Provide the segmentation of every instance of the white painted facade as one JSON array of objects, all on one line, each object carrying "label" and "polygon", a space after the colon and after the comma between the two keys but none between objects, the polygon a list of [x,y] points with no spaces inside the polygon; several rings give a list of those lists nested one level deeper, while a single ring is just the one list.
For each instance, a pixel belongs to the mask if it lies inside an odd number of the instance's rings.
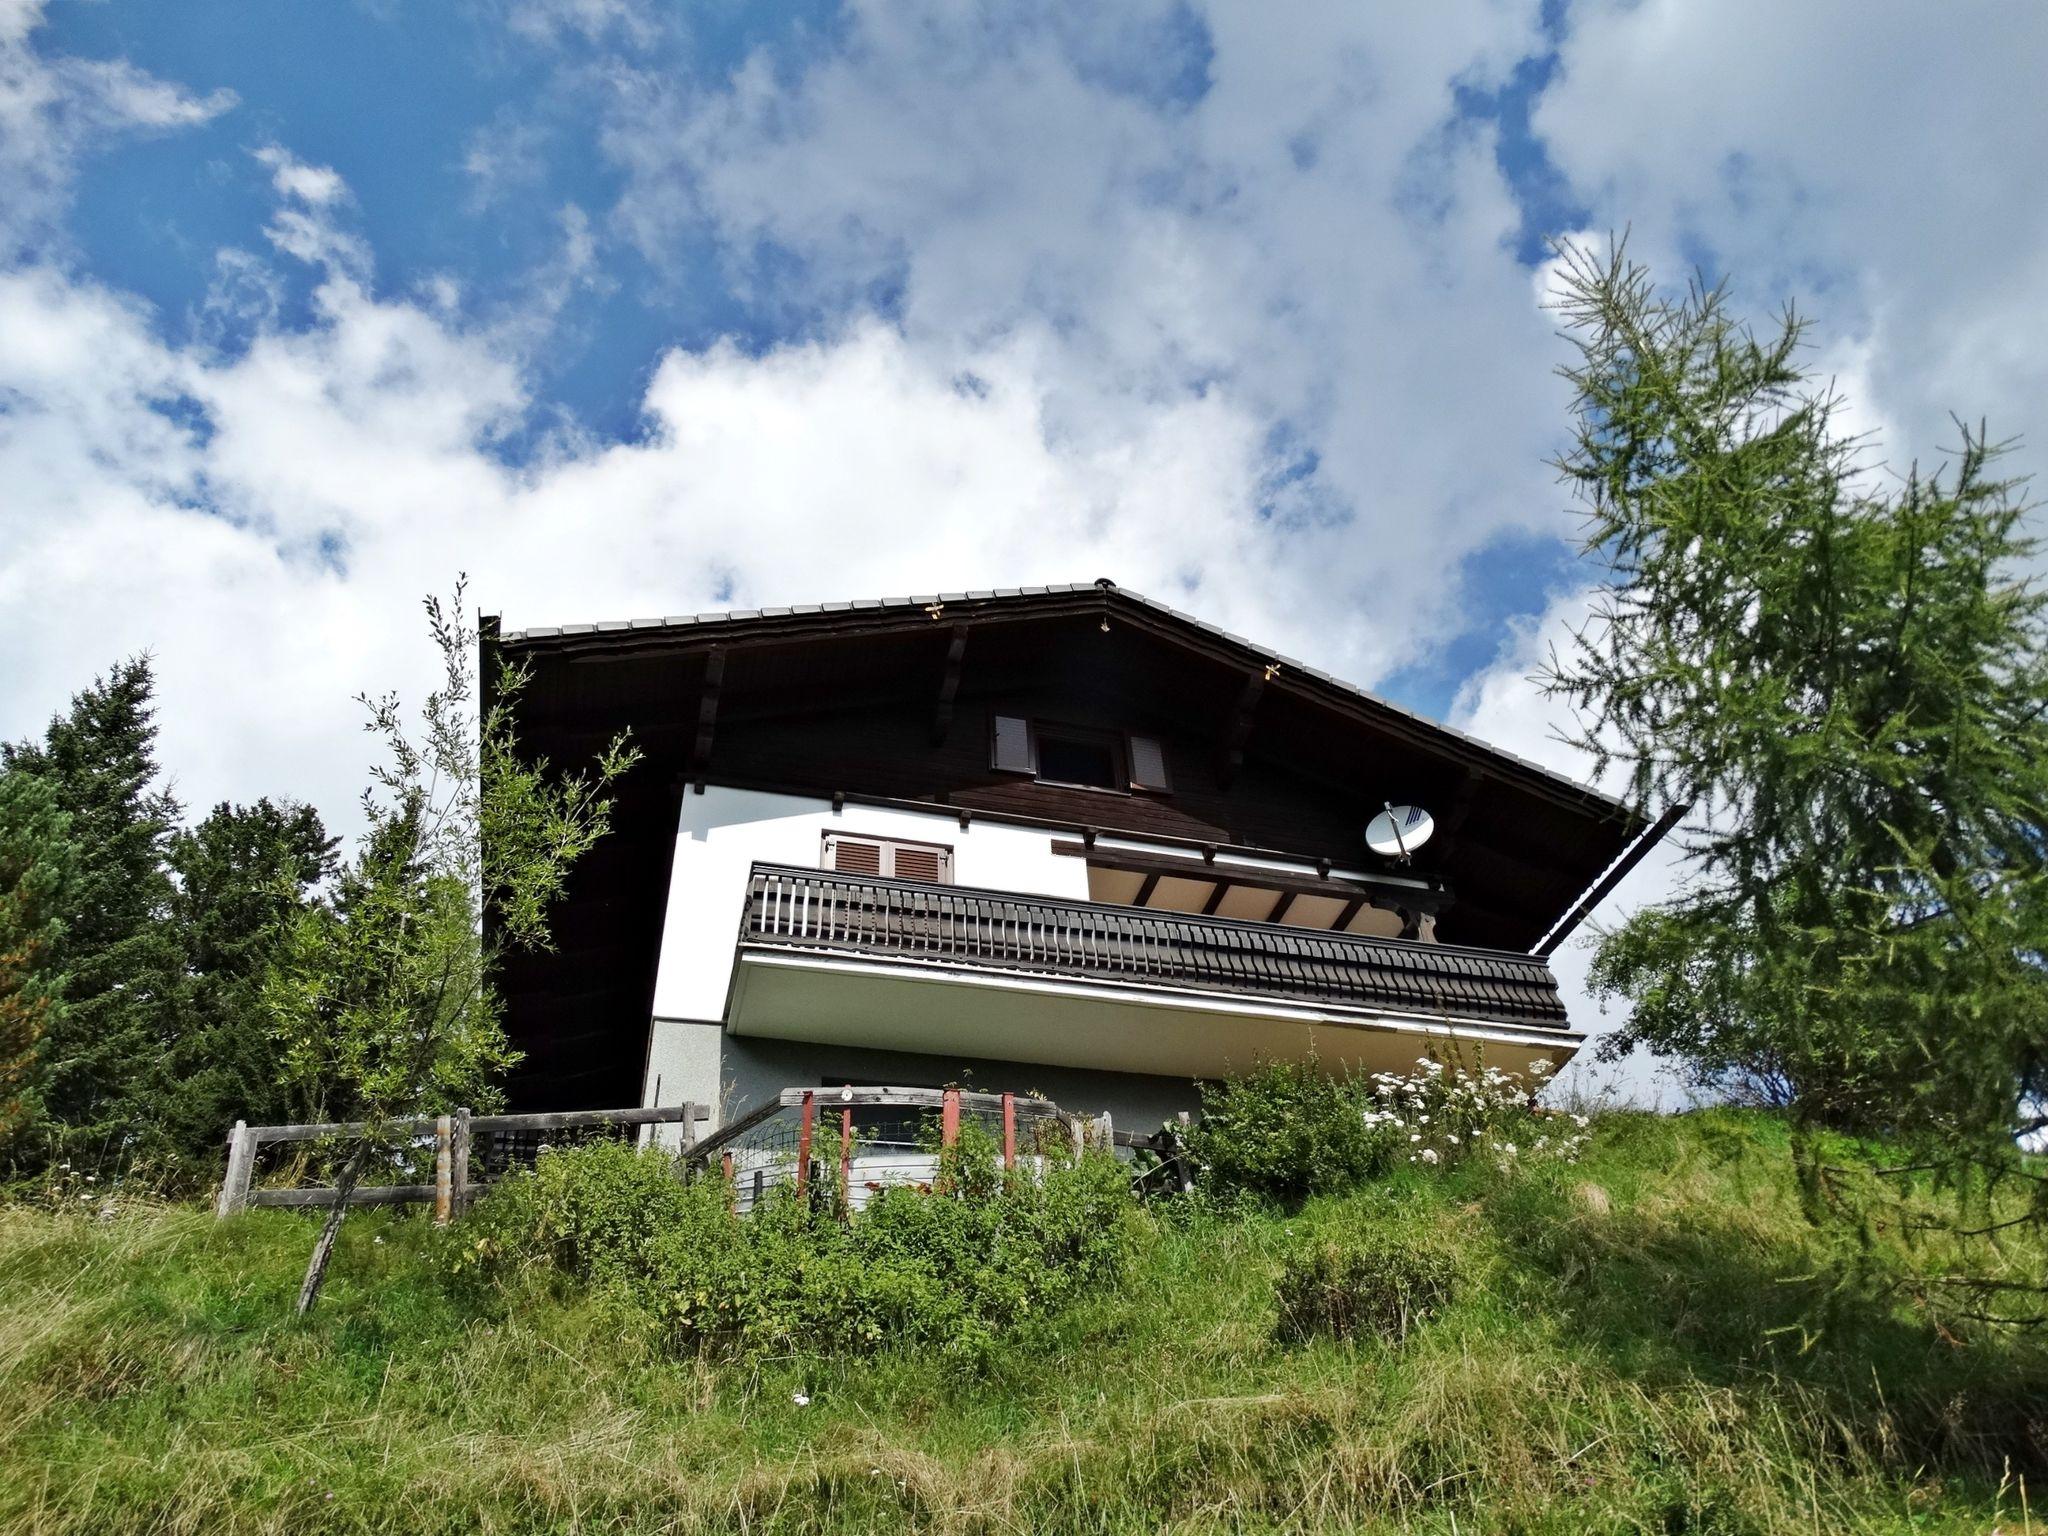
[{"label": "white painted facade", "polygon": [[[1089,861],[1052,849],[1074,832],[907,809],[712,786],[682,797],[656,987],[642,1102],[709,1104],[718,1123],[764,1094],[800,1083],[845,1079],[929,1085],[935,1059],[992,1087],[1042,1093],[1077,1111],[1115,1110],[1121,1123],[1153,1122],[1192,1104],[1192,1077],[1224,1074],[1262,1058],[1319,1059],[1334,1066],[1368,1070],[1405,1068],[1422,1048],[1453,1053],[1483,1049],[1488,1060],[1517,1071],[1539,1056],[1561,1065],[1579,1037],[1460,1018],[1429,1017],[1134,985],[1119,986],[892,959],[737,952],[753,864],[821,868],[828,834],[944,845],[951,850],[953,884],[1081,902],[1122,899],[1091,891]],[[1302,872],[1308,865],[1223,848],[1212,855],[1217,870]],[[1125,836],[1103,836],[1096,847],[1183,854]]]},{"label": "white painted facade", "polygon": [[1086,901],[1089,895],[1085,861],[1052,853],[1053,831],[975,819],[963,829],[957,815],[848,804],[837,812],[828,800],[714,786],[683,796],[658,968],[643,1103],[721,1102],[721,1035],[751,867],[757,861],[818,868],[827,833],[941,843],[953,849],[953,880],[959,885]]}]

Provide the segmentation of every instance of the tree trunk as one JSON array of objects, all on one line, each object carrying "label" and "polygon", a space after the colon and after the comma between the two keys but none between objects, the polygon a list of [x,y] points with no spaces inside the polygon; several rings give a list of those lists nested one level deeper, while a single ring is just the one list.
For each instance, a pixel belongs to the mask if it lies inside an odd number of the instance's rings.
[{"label": "tree trunk", "polygon": [[329,1211],[313,1250],[296,1304],[296,1315],[302,1317],[309,1313],[320,1291],[338,1233],[346,1214],[349,1197],[357,1184],[369,1153],[369,1142],[359,1142],[342,1169],[335,1188],[335,1202]]}]

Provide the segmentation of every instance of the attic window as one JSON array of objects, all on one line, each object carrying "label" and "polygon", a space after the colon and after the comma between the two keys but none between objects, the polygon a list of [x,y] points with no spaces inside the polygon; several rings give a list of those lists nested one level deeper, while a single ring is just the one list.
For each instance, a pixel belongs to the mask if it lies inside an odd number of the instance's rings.
[{"label": "attic window", "polygon": [[999,772],[1029,775],[1041,783],[1115,791],[1170,792],[1164,748],[1154,737],[1030,720],[1019,716],[996,715],[993,720],[991,766]]},{"label": "attic window", "polygon": [[853,836],[833,833],[825,835],[821,865],[826,869],[851,875],[892,878],[928,883],[949,884],[953,881],[952,850],[949,846],[893,839]]},{"label": "attic window", "polygon": [[1042,781],[1109,789],[1125,789],[1118,742],[1107,734],[1040,726],[1035,731],[1037,754],[1037,778]]}]

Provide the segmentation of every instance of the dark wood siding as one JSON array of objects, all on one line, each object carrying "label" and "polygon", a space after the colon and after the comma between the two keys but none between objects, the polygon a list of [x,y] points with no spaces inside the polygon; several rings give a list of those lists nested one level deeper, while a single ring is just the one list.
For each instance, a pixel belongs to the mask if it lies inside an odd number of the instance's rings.
[{"label": "dark wood siding", "polygon": [[[972,624],[959,648],[959,619],[949,607],[943,621],[899,624],[859,635],[785,633],[750,642],[735,624],[654,640],[505,643],[533,672],[520,704],[521,741],[559,767],[581,763],[624,726],[645,755],[622,790],[616,832],[577,869],[557,920],[558,951],[509,961],[503,974],[508,1028],[528,1058],[510,1087],[515,1108],[603,1107],[636,1099],[662,929],[678,796],[698,782],[829,796],[841,793],[923,802],[950,810],[1021,815],[1068,827],[1272,849],[1352,867],[1366,860],[1361,831],[1385,801],[1421,803],[1437,814],[1441,831],[1414,869],[1444,881],[1456,895],[1437,927],[1443,942],[1517,951],[1531,946],[1620,851],[1634,825],[1623,815],[1484,758],[1483,750],[1332,707],[1317,689],[1218,655],[1216,645],[1184,646],[1144,614],[1065,612]],[[1169,790],[1130,792],[1044,784],[996,766],[996,720],[1055,721],[1154,741]],[[704,687],[713,643],[723,652],[715,690]]]}]

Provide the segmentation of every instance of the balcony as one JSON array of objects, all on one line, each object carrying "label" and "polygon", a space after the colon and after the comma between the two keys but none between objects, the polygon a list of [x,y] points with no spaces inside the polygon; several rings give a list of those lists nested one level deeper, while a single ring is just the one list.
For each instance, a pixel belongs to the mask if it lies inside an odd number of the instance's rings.
[{"label": "balcony", "polygon": [[1560,1066],[1578,1047],[1547,964],[1531,956],[758,863],[752,870],[725,1023],[736,1034],[1180,1077],[1221,1075],[1265,1059],[1317,1059],[1332,1068],[1401,1068],[1426,1051],[1520,1070],[1540,1056]]}]

